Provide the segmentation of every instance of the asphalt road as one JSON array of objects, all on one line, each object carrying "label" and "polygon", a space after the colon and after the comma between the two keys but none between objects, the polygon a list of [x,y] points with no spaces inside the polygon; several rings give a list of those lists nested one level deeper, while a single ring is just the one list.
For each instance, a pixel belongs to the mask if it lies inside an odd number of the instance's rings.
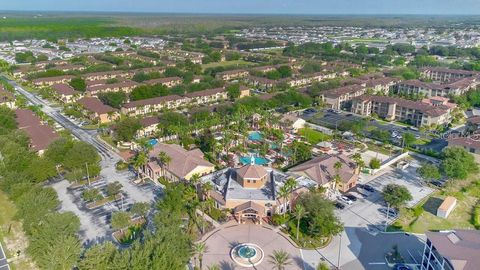
[{"label": "asphalt road", "polygon": [[10,268],[7,262],[6,256],[4,252],[3,248],[0,243],[0,270],[10,270]]},{"label": "asphalt road", "polygon": [[14,86],[16,91],[20,94],[27,98],[33,105],[40,105],[43,112],[66,129],[70,130],[75,137],[90,144],[96,148],[99,153],[103,158],[112,159],[120,159],[120,156],[97,138],[97,132],[94,130],[85,130],[75,124],[69,119],[59,112],[59,109],[53,108],[49,104],[28,91],[14,81],[8,80],[11,85]]}]

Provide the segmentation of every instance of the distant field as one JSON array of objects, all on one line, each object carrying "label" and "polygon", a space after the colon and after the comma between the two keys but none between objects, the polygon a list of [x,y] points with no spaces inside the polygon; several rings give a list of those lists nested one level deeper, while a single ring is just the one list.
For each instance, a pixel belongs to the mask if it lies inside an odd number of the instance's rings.
[{"label": "distant field", "polygon": [[7,17],[6,19],[0,19],[0,41],[13,40],[20,40],[33,38],[42,39],[75,38],[81,37],[90,38],[94,37],[121,36],[137,35],[142,33],[142,30],[129,27],[116,25],[116,21],[112,19],[91,17],[73,18],[59,18],[55,17],[41,18],[11,18]]}]

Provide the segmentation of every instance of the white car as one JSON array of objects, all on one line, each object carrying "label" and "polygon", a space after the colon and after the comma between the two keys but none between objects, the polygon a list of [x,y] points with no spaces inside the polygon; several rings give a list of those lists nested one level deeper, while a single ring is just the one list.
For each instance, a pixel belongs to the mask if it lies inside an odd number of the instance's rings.
[{"label": "white car", "polygon": [[352,203],[354,202],[347,197],[345,196],[340,196],[340,199],[345,203],[348,205],[354,204]]}]

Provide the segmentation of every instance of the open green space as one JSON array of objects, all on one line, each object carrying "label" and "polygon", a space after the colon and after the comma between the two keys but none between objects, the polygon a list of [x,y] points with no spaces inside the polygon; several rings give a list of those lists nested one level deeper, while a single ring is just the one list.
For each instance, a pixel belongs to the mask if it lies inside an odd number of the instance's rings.
[{"label": "open green space", "polygon": [[309,128],[303,128],[299,130],[299,134],[303,136],[310,144],[317,144],[320,142],[329,140],[332,138],[331,136],[316,130]]}]

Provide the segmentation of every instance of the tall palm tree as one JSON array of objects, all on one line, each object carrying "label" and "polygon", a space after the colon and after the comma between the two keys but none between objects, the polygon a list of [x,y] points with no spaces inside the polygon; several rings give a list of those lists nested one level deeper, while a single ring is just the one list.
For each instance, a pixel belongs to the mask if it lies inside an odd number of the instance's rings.
[{"label": "tall palm tree", "polygon": [[172,159],[166,152],[161,151],[158,155],[158,159],[160,162],[160,163],[162,170],[162,176],[165,176],[165,172],[166,168],[171,161]]},{"label": "tall palm tree", "polygon": [[199,266],[200,270],[202,269],[203,263],[203,256],[207,251],[208,253],[208,248],[204,242],[200,242],[193,245],[193,248],[194,254],[198,256]]},{"label": "tall palm tree", "polygon": [[269,256],[269,263],[273,264],[274,265],[274,269],[281,270],[285,270],[287,266],[292,264],[290,257],[290,256],[286,251],[282,250],[276,250],[270,255]]},{"label": "tall palm tree", "polygon": [[147,164],[148,160],[147,154],[145,152],[141,151],[142,152],[138,152],[134,159],[133,164],[133,165],[137,172],[137,177],[140,177],[141,173],[140,171],[143,166]]},{"label": "tall palm tree", "polygon": [[285,187],[286,186],[288,190],[289,204],[289,211],[291,214],[292,206],[292,201],[291,196],[297,185],[297,183],[295,179],[293,178],[288,178],[285,183]]},{"label": "tall palm tree", "polygon": [[334,176],[335,184],[335,188],[336,188],[338,184],[341,180],[340,173],[340,171],[343,165],[342,164],[340,161],[337,161],[336,163],[335,161],[334,168],[336,172],[336,175]]},{"label": "tall palm tree", "polygon": [[300,223],[301,219],[307,215],[307,212],[304,207],[300,204],[296,204],[295,209],[295,213],[294,213],[297,220],[297,230],[296,237],[297,241],[299,237],[299,233]]},{"label": "tall palm tree", "polygon": [[208,197],[209,192],[213,190],[213,186],[211,182],[207,182],[207,183],[202,184],[201,188],[202,192],[204,198]]},{"label": "tall palm tree", "polygon": [[[283,204],[285,208],[286,206],[286,198],[288,197],[289,193],[288,187],[286,185],[282,185],[284,186],[280,187],[278,194],[279,198],[283,199]],[[284,209],[283,214],[284,218],[286,214],[286,209]]]}]

